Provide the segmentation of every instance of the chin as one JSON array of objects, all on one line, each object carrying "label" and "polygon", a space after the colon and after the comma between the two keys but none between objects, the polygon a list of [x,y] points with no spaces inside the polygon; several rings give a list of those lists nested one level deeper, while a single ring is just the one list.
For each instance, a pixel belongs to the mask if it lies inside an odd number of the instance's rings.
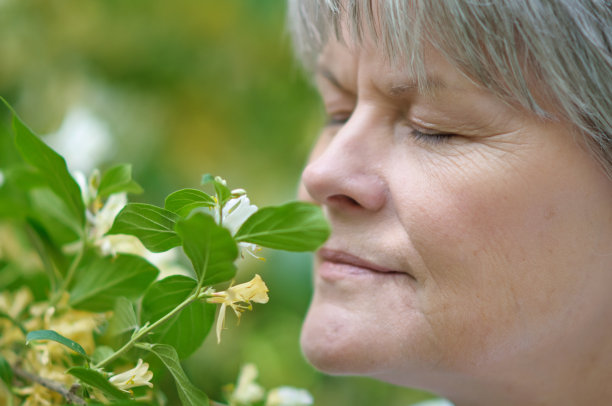
[{"label": "chin", "polygon": [[343,308],[327,304],[321,305],[313,304],[310,308],[302,328],[301,337],[301,346],[304,356],[314,367],[323,372],[335,375],[353,374],[362,375],[376,375],[387,362],[386,357],[380,352],[376,342],[381,340],[376,338],[377,333],[374,329],[368,328],[366,323],[357,319],[356,315]]}]

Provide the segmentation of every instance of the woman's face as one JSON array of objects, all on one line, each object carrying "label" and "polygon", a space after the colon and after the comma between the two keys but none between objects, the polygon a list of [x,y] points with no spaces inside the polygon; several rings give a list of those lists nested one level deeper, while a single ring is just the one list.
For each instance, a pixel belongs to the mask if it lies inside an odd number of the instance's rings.
[{"label": "woman's face", "polygon": [[545,121],[528,112],[507,105],[475,85],[432,49],[426,53],[431,93],[421,95],[411,76],[384,63],[384,58],[369,46],[354,50],[333,41],[320,56],[316,79],[329,118],[304,171],[302,197],[322,204],[333,229],[331,237],[317,255],[314,274],[315,292],[302,332],[302,347],[307,357],[316,367],[331,373],[365,374],[400,384],[436,390],[442,381],[447,383],[441,394],[472,380],[521,380],[526,368],[532,373],[569,357],[579,358],[591,348],[609,348],[612,312],[612,184],[566,122]]}]

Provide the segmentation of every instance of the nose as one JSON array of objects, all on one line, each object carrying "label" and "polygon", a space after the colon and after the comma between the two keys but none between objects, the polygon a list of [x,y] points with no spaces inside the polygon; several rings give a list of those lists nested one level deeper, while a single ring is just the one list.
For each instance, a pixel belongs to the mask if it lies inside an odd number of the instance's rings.
[{"label": "nose", "polygon": [[333,137],[326,146],[316,147],[310,162],[303,171],[302,182],[308,194],[315,202],[336,209],[357,209],[375,212],[384,207],[387,199],[387,188],[380,172],[385,157],[377,139],[369,130],[367,118],[360,118],[356,110],[351,118]]}]

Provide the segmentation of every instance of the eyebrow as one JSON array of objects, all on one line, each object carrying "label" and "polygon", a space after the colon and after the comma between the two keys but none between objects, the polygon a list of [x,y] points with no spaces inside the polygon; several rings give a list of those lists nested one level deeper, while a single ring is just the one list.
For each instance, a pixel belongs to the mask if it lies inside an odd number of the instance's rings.
[{"label": "eyebrow", "polygon": [[407,83],[396,85],[391,86],[389,90],[389,94],[393,96],[398,97],[410,92],[421,91],[425,92],[425,93],[434,91],[444,89],[448,87],[444,81],[437,77],[429,77],[425,79],[424,83],[419,84],[416,80],[411,81]]},{"label": "eyebrow", "polygon": [[333,85],[339,89],[345,92],[350,93],[350,92],[347,88],[343,86],[333,72],[327,68],[322,66],[318,66],[315,73],[320,75],[326,79]]},{"label": "eyebrow", "polygon": [[[399,97],[407,93],[423,90],[426,92],[447,88],[446,83],[438,77],[430,77],[425,79],[424,85],[419,86],[419,83],[415,80],[405,83],[391,86],[388,91],[391,96]],[[318,66],[315,72],[329,81],[329,82],[342,91],[349,92],[347,88],[343,86],[331,70],[323,66]]]}]

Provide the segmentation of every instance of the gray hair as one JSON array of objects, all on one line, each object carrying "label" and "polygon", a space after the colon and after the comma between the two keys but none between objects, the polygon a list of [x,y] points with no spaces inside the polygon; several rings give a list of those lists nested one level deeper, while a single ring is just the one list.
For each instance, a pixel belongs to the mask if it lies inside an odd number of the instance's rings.
[{"label": "gray hair", "polygon": [[[412,70],[418,81],[423,82],[425,69],[422,52],[423,38],[434,45],[462,72],[506,101],[522,105],[542,117],[567,119],[575,125],[586,138],[591,149],[612,180],[612,0],[382,0],[378,2],[371,0],[289,0],[288,17],[296,52],[307,68],[312,68],[318,54],[331,36],[344,40],[341,25],[347,28],[352,41],[360,41],[365,37],[373,38],[390,60]],[[542,95],[547,103],[552,102],[554,112],[543,108]]]}]

